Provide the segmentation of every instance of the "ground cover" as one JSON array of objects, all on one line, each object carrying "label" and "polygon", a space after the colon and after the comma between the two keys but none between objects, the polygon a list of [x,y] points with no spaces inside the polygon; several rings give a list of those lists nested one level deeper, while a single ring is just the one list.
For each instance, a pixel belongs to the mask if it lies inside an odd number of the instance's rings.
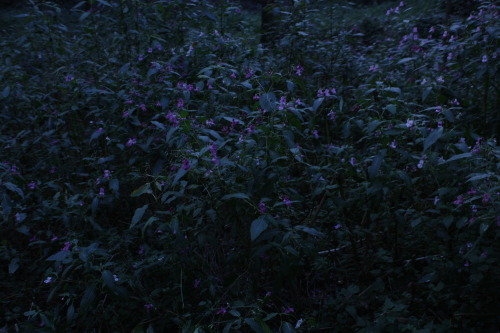
[{"label": "ground cover", "polygon": [[174,1],[96,1],[62,7],[54,2],[34,2],[3,15],[0,36],[0,262],[0,330],[46,332],[352,332],[496,332],[499,322],[499,158],[498,3],[479,0],[465,17],[446,14],[440,5],[422,1],[388,2],[369,7],[338,1],[295,2],[295,6],[277,6],[278,20],[272,45],[260,45],[258,13],[245,11],[237,2]]}]

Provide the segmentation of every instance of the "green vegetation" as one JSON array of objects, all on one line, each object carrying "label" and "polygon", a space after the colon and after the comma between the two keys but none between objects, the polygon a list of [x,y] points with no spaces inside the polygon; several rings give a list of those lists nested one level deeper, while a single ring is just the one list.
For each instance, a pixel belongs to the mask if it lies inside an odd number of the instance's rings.
[{"label": "green vegetation", "polygon": [[0,50],[0,281],[0,331],[5,332],[427,332],[497,332],[499,324],[500,150],[497,143],[500,126],[498,55],[500,30],[498,4],[494,1],[460,2],[463,7],[445,8],[446,1],[385,2],[368,7],[342,1],[296,1],[294,6],[279,4],[272,45],[261,45],[259,14],[242,9],[239,2],[188,0],[91,0],[73,4],[36,1],[1,13]]}]

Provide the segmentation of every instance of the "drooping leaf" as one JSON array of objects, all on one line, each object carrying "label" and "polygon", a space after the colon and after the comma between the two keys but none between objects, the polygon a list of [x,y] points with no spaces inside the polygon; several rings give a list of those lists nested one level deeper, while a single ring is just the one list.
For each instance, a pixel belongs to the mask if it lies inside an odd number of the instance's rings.
[{"label": "drooping leaf", "polygon": [[229,194],[222,197],[221,200],[228,200],[233,198],[242,199],[250,199],[248,195],[243,193],[232,193],[234,194]]},{"label": "drooping leaf", "polygon": [[268,228],[268,222],[266,221],[264,216],[260,216],[252,222],[250,230],[251,238],[252,241],[255,241],[260,235],[260,234]]},{"label": "drooping leaf", "polygon": [[425,138],[424,145],[424,151],[425,151],[432,145],[442,136],[443,132],[443,128],[441,127],[436,130],[435,130]]},{"label": "drooping leaf", "polygon": [[149,206],[147,204],[142,207],[136,209],[131,221],[130,228],[131,229],[141,220],[145,212]]},{"label": "drooping leaf", "polygon": [[145,184],[135,190],[131,193],[131,197],[137,197],[143,194],[148,193],[152,193],[151,188],[150,182]]}]

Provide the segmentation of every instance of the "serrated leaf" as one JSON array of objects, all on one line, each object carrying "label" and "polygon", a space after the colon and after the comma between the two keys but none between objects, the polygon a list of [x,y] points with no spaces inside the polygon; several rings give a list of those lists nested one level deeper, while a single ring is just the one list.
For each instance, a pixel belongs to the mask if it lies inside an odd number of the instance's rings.
[{"label": "serrated leaf", "polygon": [[68,251],[60,251],[55,254],[47,258],[46,261],[64,261],[68,259],[71,255],[72,252]]},{"label": "serrated leaf", "polygon": [[9,274],[14,274],[17,270],[19,267],[19,263],[20,259],[18,258],[13,258],[10,262],[8,268]]},{"label": "serrated leaf", "polygon": [[464,158],[471,157],[474,155],[471,153],[464,153],[462,154],[458,154],[453,156],[447,160],[440,163],[441,164],[447,163],[453,161],[458,160]]},{"label": "serrated leaf", "polygon": [[296,332],[293,325],[292,324],[288,322],[284,322],[282,326],[282,332],[285,333],[296,333]]},{"label": "serrated leaf", "polygon": [[276,97],[274,93],[264,93],[266,94],[262,94],[260,97],[259,103],[262,108],[267,111],[273,111],[276,107]]},{"label": "serrated leaf", "polygon": [[260,234],[268,228],[268,223],[265,219],[264,216],[260,216],[260,217],[254,220],[251,225],[250,230],[251,237],[251,241],[255,241],[260,235]]},{"label": "serrated leaf", "polygon": [[24,198],[24,194],[22,190],[19,187],[12,183],[8,182],[4,183],[4,185],[7,189],[18,194],[23,198]]},{"label": "serrated leaf", "polygon": [[7,86],[3,89],[2,94],[2,98],[7,98],[9,96],[10,92],[10,86]]},{"label": "serrated leaf", "polygon": [[109,188],[113,191],[118,192],[119,190],[119,183],[118,179],[113,179],[111,180],[110,180],[109,184]]},{"label": "serrated leaf", "polygon": [[397,65],[402,64],[415,60],[415,58],[411,57],[406,57],[408,58],[404,58],[400,60],[396,63]]},{"label": "serrated leaf", "polygon": [[234,198],[241,199],[250,199],[248,195],[243,193],[232,193],[234,194],[229,194],[222,197],[221,200],[226,200]]},{"label": "serrated leaf", "polygon": [[321,238],[325,237],[325,234],[313,228],[304,226],[302,225],[299,225],[295,226],[295,229],[309,234],[317,237],[321,237]]},{"label": "serrated leaf", "polygon": [[377,176],[377,174],[380,168],[383,161],[384,156],[385,155],[381,152],[373,158],[373,160],[369,168],[368,169],[369,176],[371,179]]},{"label": "serrated leaf", "polygon": [[149,205],[148,206],[147,204],[142,207],[136,209],[131,221],[130,227],[128,228],[132,229],[142,218]]},{"label": "serrated leaf", "polygon": [[179,168],[172,183],[172,186],[175,186],[178,182],[188,171],[183,168]]},{"label": "serrated leaf", "polygon": [[145,193],[152,193],[151,188],[151,187],[150,183],[147,183],[135,190],[131,193],[131,197],[137,197]]},{"label": "serrated leaf", "polygon": [[157,121],[151,121],[152,124],[159,128],[163,130],[166,130],[165,126],[161,123]]},{"label": "serrated leaf", "polygon": [[425,151],[432,145],[441,137],[443,132],[443,128],[441,127],[436,130],[435,130],[429,135],[427,137],[424,142],[424,151]]},{"label": "serrated leaf", "polygon": [[312,107],[312,111],[314,112],[317,111],[317,110],[321,105],[323,103],[324,99],[322,96],[321,98],[317,98],[314,102]]},{"label": "serrated leaf", "polygon": [[115,287],[115,283],[113,274],[109,271],[108,270],[104,270],[101,274],[102,274],[103,281],[105,285],[109,287],[110,289],[114,289]]}]

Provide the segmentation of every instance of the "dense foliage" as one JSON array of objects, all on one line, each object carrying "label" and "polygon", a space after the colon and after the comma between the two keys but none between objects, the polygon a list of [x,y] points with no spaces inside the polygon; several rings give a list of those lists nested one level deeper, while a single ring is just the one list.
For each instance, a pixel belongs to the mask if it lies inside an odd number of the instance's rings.
[{"label": "dense foliage", "polygon": [[[259,45],[259,15],[242,10],[237,3],[190,0],[150,1],[128,0],[96,0],[63,9],[53,2],[32,2],[2,27],[0,43],[0,237],[0,330],[7,332],[311,332],[451,332],[495,332],[499,324],[500,151],[496,139],[499,133],[499,11],[495,1],[477,1],[470,15],[456,17],[439,11],[439,2],[424,12],[418,6],[423,1],[385,2],[368,10],[332,1],[295,1],[293,8],[281,5],[273,45]],[[352,20],[346,13],[369,13],[366,19]]]}]

